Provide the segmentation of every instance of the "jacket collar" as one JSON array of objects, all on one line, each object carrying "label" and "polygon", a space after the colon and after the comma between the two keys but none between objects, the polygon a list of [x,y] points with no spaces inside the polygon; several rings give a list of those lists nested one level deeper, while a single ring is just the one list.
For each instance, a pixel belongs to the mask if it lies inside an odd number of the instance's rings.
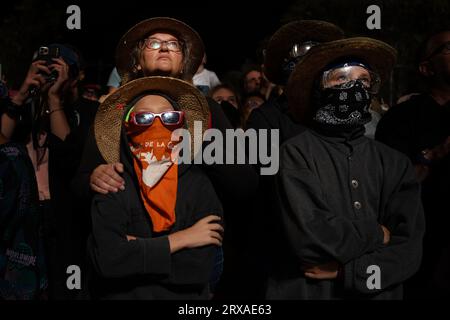
[{"label": "jacket collar", "polygon": [[336,144],[344,144],[348,145],[355,146],[367,140],[364,135],[365,131],[365,127],[362,125],[357,127],[345,129],[334,126],[313,122],[310,127],[312,133],[324,140],[331,143]]}]

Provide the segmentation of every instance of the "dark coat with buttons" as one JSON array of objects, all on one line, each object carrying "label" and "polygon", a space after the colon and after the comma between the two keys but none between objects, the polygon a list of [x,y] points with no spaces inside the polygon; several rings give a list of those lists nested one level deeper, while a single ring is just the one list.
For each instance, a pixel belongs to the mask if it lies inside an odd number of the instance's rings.
[{"label": "dark coat with buttons", "polygon": [[[278,239],[279,246],[275,257],[276,265],[272,271],[268,284],[267,299],[343,299],[347,298],[378,299],[402,299],[402,283],[417,271],[421,261],[424,226],[423,210],[420,198],[420,187],[408,158],[391,148],[363,136],[363,128],[344,134],[339,134],[317,128],[317,130],[309,129],[289,140],[281,147],[279,174],[276,181],[276,191],[280,212],[280,224],[283,231]],[[337,261],[341,266],[338,278],[333,280],[316,280],[305,278],[302,269],[303,264],[320,265],[331,261]],[[373,273],[371,266],[379,267],[381,279],[381,289],[374,288],[367,283],[374,283],[369,278]],[[380,225],[386,226],[391,231],[391,241],[383,246],[383,232]]]},{"label": "dark coat with buttons", "polygon": [[[136,175],[134,171],[130,151],[123,141],[121,160],[124,164],[125,170],[123,177],[125,181],[125,190],[105,195],[97,194],[92,200],[92,235],[88,241],[88,252],[93,272],[89,278],[89,283],[91,298],[98,299],[167,300],[208,299],[209,295],[208,285],[213,268],[217,247],[212,245],[181,250],[171,254],[168,235],[192,226],[199,220],[211,214],[222,216],[222,207],[211,183],[205,173],[195,165],[179,164],[178,169],[178,180],[177,197],[175,210],[176,220],[172,228],[166,232],[156,233],[152,231],[152,222],[142,202]],[[137,240],[127,241],[126,235],[135,236]]]}]

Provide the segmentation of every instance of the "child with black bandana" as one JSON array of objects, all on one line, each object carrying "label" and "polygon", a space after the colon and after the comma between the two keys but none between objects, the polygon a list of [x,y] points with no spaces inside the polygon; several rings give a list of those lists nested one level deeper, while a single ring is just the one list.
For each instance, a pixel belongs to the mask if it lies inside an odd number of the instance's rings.
[{"label": "child with black bandana", "polygon": [[370,121],[369,107],[372,94],[378,90],[382,79],[386,79],[396,59],[396,50],[381,41],[368,38],[350,38],[331,42],[312,48],[306,57],[299,62],[290,78],[287,88],[288,101],[291,111],[308,129],[286,142],[280,149],[280,169],[276,184],[276,193],[280,210],[280,221],[286,237],[280,241],[280,247],[285,248],[277,253],[277,263],[270,277],[267,293],[268,299],[339,299],[352,298],[375,299],[402,299],[402,283],[417,271],[421,261],[424,221],[422,205],[420,199],[420,188],[410,161],[397,151],[364,136],[364,124]]}]

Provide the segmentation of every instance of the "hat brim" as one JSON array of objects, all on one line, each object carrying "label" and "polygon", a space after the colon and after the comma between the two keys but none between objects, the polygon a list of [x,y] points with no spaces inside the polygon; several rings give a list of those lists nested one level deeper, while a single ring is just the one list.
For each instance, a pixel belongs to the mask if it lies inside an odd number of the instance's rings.
[{"label": "hat brim", "polygon": [[[148,91],[153,91],[167,95],[177,103],[185,114],[186,125],[191,135],[191,150],[194,150],[193,146],[194,138],[194,121],[201,121],[202,125],[202,133],[207,129],[210,117],[208,104],[206,99],[199,90],[186,81],[169,77],[154,76],[137,79],[129,82],[107,97],[105,101],[100,105],[95,118],[94,125],[94,133],[96,142],[99,150],[102,156],[107,163],[115,163],[120,161],[120,139],[124,115],[127,109],[127,105],[140,95]],[[196,156],[192,152],[192,157]]]},{"label": "hat brim", "polygon": [[308,116],[310,109],[310,101],[313,87],[316,80],[327,65],[342,58],[356,58],[364,62],[369,65],[371,69],[379,74],[382,83],[388,79],[392,69],[396,62],[397,52],[394,48],[384,42],[375,39],[363,37],[347,38],[322,44],[312,48],[308,53],[296,66],[289,79],[286,89],[288,99],[289,109],[298,121],[304,121]]},{"label": "hat brim", "polygon": [[266,49],[264,65],[264,72],[267,78],[273,83],[281,85],[285,85],[282,70],[282,65],[289,51],[293,46],[295,44],[300,44],[307,41],[312,41],[321,43],[341,39],[344,37],[344,32],[337,26],[329,22],[317,20],[300,20],[286,24],[276,31],[270,39]]},{"label": "hat brim", "polygon": [[128,74],[133,73],[135,66],[133,65],[132,52],[139,41],[151,34],[155,32],[166,32],[173,35],[183,42],[186,47],[186,57],[184,57],[185,67],[184,65],[183,76],[185,80],[190,80],[196,72],[202,62],[204,54],[204,47],[202,39],[197,32],[185,23],[175,19],[167,17],[155,17],[140,22],[127,31],[122,37],[119,42],[116,49],[116,67],[121,77],[126,79]]}]

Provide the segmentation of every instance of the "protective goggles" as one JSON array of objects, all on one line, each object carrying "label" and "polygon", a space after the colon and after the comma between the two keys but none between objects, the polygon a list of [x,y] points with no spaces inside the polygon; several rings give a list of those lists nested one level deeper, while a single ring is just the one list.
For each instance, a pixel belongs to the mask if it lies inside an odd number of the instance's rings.
[{"label": "protective goggles", "polygon": [[319,42],[308,41],[300,44],[294,44],[288,54],[288,56],[285,60],[286,62],[291,60],[297,58],[304,56],[311,48],[319,44]]},{"label": "protective goggles", "polygon": [[131,122],[139,126],[151,126],[153,123],[156,117],[159,117],[161,121],[164,125],[170,126],[174,126],[179,125],[184,121],[184,111],[167,111],[162,113],[144,112],[140,112],[136,113],[134,112],[130,112],[125,119],[126,122]]},{"label": "protective goggles", "polygon": [[[374,94],[378,93],[381,85],[381,81],[380,76],[376,73],[372,71],[361,65],[346,65],[330,69],[324,72],[321,79],[321,89],[331,88],[335,88],[350,87],[354,85],[357,79],[359,80],[369,92]],[[349,86],[344,86],[347,84]]]}]

